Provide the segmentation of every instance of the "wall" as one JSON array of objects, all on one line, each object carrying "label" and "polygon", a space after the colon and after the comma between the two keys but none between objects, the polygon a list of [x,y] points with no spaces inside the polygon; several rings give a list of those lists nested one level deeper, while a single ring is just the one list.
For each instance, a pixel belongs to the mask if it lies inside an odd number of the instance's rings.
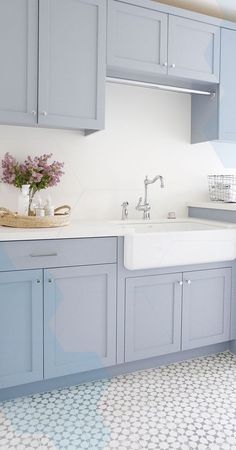
[{"label": "wall", "polygon": [[177,7],[183,8],[209,15],[218,17],[227,20],[236,21],[236,9],[235,0],[157,0],[162,3],[163,3]]},{"label": "wall", "polygon": [[[157,183],[150,187],[150,199],[153,207],[152,218],[165,217],[168,211],[175,210],[180,217],[186,213],[185,201],[208,200],[206,177],[208,173],[217,173],[226,172],[219,156],[223,147],[223,155],[227,154],[228,146],[217,145],[218,155],[213,144],[190,145],[190,113],[191,99],[189,95],[127,86],[107,85],[106,112],[106,130],[86,137],[79,131],[54,130],[6,126],[0,126],[0,158],[8,151],[21,160],[29,154],[34,155],[52,152],[55,158],[65,162],[65,175],[60,186],[51,190],[55,206],[66,203],[72,204],[74,217],[84,219],[120,219],[120,204],[125,200],[130,201],[130,217],[142,217],[134,208],[139,198],[143,193],[143,181],[146,174],[153,176],[161,173],[166,179],[166,188],[161,190]],[[0,184],[0,205],[16,209],[17,189],[11,186]],[[228,157],[227,161],[234,166],[234,159]]]}]

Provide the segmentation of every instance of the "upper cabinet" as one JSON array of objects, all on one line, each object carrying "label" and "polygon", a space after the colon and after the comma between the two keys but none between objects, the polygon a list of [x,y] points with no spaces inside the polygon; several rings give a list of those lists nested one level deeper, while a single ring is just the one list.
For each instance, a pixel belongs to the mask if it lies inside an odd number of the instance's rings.
[{"label": "upper cabinet", "polygon": [[105,55],[106,39],[105,4],[104,0],[39,0],[39,114],[38,121],[40,125],[67,128],[100,129],[104,127],[105,72]]},{"label": "upper cabinet", "polygon": [[169,22],[168,55],[169,66],[168,64],[168,74],[174,76],[208,82],[219,83],[220,42],[220,28],[212,25],[185,18],[169,15]]},{"label": "upper cabinet", "polygon": [[192,143],[196,143],[215,140],[228,141],[236,141],[236,92],[235,88],[236,66],[236,62],[233,56],[236,48],[236,31],[222,28],[221,31],[221,53],[220,76],[220,84],[217,88],[215,97],[200,97],[196,95],[192,95]]},{"label": "upper cabinet", "polygon": [[0,122],[28,125],[38,125],[60,128],[69,128],[100,129],[104,127],[105,85],[106,49],[106,6],[104,0],[0,0],[0,55],[1,61],[0,84]]},{"label": "upper cabinet", "polygon": [[108,28],[107,53],[108,67],[112,69],[124,69],[130,72],[157,74],[167,74],[167,39],[168,15],[163,13],[112,0],[108,2]]},{"label": "upper cabinet", "polygon": [[10,124],[10,123],[26,125],[33,125],[37,123],[37,73],[38,31],[38,0],[0,0],[0,58],[1,62],[0,79],[0,122]]},{"label": "upper cabinet", "polygon": [[[119,76],[130,74],[133,78],[148,82],[151,76],[154,81],[154,76],[162,74],[181,79],[218,83],[219,79],[220,39],[220,27],[198,21],[167,14],[143,7],[128,4],[115,0],[111,0],[108,4],[108,20],[107,53],[108,75]],[[165,83],[168,84],[168,77],[165,77]]]}]

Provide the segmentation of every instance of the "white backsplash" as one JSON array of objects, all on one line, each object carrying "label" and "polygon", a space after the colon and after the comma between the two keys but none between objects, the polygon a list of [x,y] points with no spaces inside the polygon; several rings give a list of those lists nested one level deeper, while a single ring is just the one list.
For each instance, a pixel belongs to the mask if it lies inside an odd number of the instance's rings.
[{"label": "white backsplash", "polygon": [[[152,206],[152,218],[165,217],[169,211],[175,210],[178,216],[182,216],[186,213],[185,202],[190,201],[208,201],[206,174],[211,173],[222,173],[226,172],[211,143],[190,146],[190,121],[191,97],[187,95],[127,86],[107,85],[106,112],[106,130],[94,133],[85,137],[82,132],[6,126],[0,126],[0,159],[8,151],[21,160],[29,154],[34,155],[52,152],[55,159],[65,162],[65,174],[59,187],[50,190],[54,205],[71,204],[74,218],[89,219],[120,219],[121,204],[125,199],[130,202],[130,218],[142,217],[135,209],[139,196],[143,195],[143,181],[146,174],[150,176],[161,174],[165,177],[166,188],[161,190],[158,183],[150,186],[150,199]],[[0,205],[15,209],[17,204],[18,189],[0,184]]]}]

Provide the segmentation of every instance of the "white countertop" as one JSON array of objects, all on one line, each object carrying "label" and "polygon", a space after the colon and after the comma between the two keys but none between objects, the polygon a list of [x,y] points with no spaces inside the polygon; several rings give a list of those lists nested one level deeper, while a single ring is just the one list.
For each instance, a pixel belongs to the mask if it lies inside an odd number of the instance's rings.
[{"label": "white countertop", "polygon": [[198,219],[192,218],[185,217],[172,220],[167,220],[160,219],[148,221],[148,223],[142,220],[114,221],[82,221],[76,220],[72,221],[70,225],[64,227],[52,228],[47,228],[27,229],[4,227],[0,226],[0,242],[9,241],[39,240],[52,239],[59,239],[105,237],[112,237],[123,236],[137,232],[137,225],[142,224],[149,225],[159,223],[170,223],[174,221],[179,222],[195,222],[218,225],[228,228],[235,228],[235,224]]},{"label": "white countertop", "polygon": [[90,222],[86,221],[79,221],[73,220],[70,225],[62,227],[48,228],[37,228],[33,229],[19,228],[13,228],[0,226],[0,241],[28,240],[53,239],[79,238],[94,237],[117,236],[124,236],[124,230],[119,223],[105,222],[100,222],[94,221]]},{"label": "white countertop", "polygon": [[215,202],[211,201],[213,202],[193,202],[187,203],[186,207],[201,208],[212,209],[221,210],[232,211],[236,211],[236,203],[229,203],[219,202]]}]

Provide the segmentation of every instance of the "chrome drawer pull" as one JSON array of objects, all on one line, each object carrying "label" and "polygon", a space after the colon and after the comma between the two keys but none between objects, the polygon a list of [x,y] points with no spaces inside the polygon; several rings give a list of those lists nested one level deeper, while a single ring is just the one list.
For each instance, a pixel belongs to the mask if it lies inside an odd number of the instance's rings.
[{"label": "chrome drawer pull", "polygon": [[56,253],[50,253],[48,254],[30,254],[30,257],[34,258],[49,257],[55,257],[59,255]]}]

